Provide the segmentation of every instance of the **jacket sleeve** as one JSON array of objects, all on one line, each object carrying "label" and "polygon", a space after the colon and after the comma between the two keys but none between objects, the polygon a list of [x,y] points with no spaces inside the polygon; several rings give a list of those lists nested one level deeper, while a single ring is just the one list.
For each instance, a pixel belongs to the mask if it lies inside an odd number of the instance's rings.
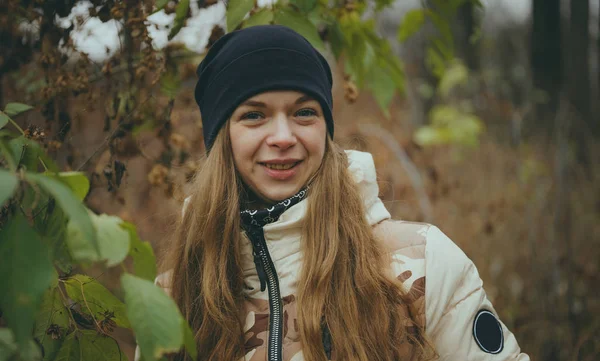
[{"label": "jacket sleeve", "polygon": [[439,361],[502,361],[506,360],[529,361],[529,356],[521,352],[515,337],[499,319],[483,288],[483,283],[474,264],[459,247],[435,226],[431,226],[427,231],[426,256],[426,332],[432,341],[440,357]]}]

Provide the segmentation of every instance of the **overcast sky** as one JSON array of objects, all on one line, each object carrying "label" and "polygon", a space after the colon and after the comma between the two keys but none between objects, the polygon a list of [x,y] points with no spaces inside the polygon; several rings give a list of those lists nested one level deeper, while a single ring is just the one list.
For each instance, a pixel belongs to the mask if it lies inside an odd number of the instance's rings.
[{"label": "overcast sky", "polygon": [[[118,34],[120,24],[114,20],[103,23],[98,18],[88,18],[82,26],[78,27],[71,33],[75,46],[80,50],[87,53],[95,61],[102,61],[117,51],[120,45]],[[200,52],[204,49],[213,26],[218,23],[225,27],[225,8],[222,2],[205,9],[197,9],[197,1],[190,1],[192,14],[186,25],[172,41],[183,42],[189,49]],[[487,27],[503,23],[520,23],[527,20],[531,12],[531,0],[483,0],[485,7],[484,23]],[[161,11],[149,17],[149,21],[154,25],[149,26],[149,30],[157,48],[163,48],[167,43],[167,37],[169,30],[164,27],[168,24],[172,24],[175,14],[166,15]],[[421,0],[397,0],[388,14],[400,19],[404,12],[416,7],[420,6]],[[74,7],[72,12],[67,18],[61,19],[62,25],[66,28],[70,26],[75,16],[80,15],[87,18],[88,9],[92,4],[88,1],[82,1]],[[598,16],[600,0],[590,0],[593,15]],[[258,0],[259,7],[268,4],[271,0]],[[593,32],[597,33],[597,20],[593,25]]]}]

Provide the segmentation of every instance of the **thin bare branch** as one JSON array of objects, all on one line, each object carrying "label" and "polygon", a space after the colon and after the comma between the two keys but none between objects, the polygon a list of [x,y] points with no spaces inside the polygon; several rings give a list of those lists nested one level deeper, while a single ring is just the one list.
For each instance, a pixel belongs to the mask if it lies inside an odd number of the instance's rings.
[{"label": "thin bare branch", "polygon": [[426,192],[424,185],[417,167],[410,159],[399,143],[390,132],[387,131],[375,124],[359,124],[358,127],[361,132],[366,135],[376,137],[387,147],[392,151],[394,155],[410,178],[412,185],[417,195],[421,211],[423,214],[426,222],[433,222],[433,214],[431,202]]}]

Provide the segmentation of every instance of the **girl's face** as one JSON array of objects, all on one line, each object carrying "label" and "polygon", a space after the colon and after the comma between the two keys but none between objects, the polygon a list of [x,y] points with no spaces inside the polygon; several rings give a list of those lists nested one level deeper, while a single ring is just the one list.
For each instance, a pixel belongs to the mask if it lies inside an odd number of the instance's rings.
[{"label": "girl's face", "polygon": [[244,182],[263,205],[268,205],[292,196],[302,189],[318,169],[324,156],[326,140],[326,124],[320,103],[303,93],[295,91],[269,91],[252,97],[238,106],[231,116],[229,125],[232,148],[235,165]]}]

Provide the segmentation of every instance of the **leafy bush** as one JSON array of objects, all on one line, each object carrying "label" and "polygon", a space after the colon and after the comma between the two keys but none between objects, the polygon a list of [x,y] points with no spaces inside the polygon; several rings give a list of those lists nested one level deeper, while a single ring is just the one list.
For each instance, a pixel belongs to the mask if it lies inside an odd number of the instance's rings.
[{"label": "leafy bush", "polygon": [[[127,359],[111,334],[118,327],[130,329],[135,333],[144,360],[158,359],[166,354],[178,351],[183,346],[195,359],[196,349],[192,332],[172,299],[152,281],[156,278],[156,264],[152,246],[138,237],[135,226],[116,217],[104,214],[98,215],[86,208],[83,202],[91,184],[82,172],[60,172],[35,139],[40,135],[19,127],[11,118],[32,108],[21,103],[9,103],[0,114],[0,147],[2,158],[0,173],[0,202],[2,206],[0,221],[0,306],[2,318],[8,327],[0,329],[0,354],[3,360],[122,360]],[[92,265],[123,268],[119,292],[124,295],[125,303],[94,278],[74,271],[87,268]],[[20,133],[14,133],[4,128],[10,122]]]}]

